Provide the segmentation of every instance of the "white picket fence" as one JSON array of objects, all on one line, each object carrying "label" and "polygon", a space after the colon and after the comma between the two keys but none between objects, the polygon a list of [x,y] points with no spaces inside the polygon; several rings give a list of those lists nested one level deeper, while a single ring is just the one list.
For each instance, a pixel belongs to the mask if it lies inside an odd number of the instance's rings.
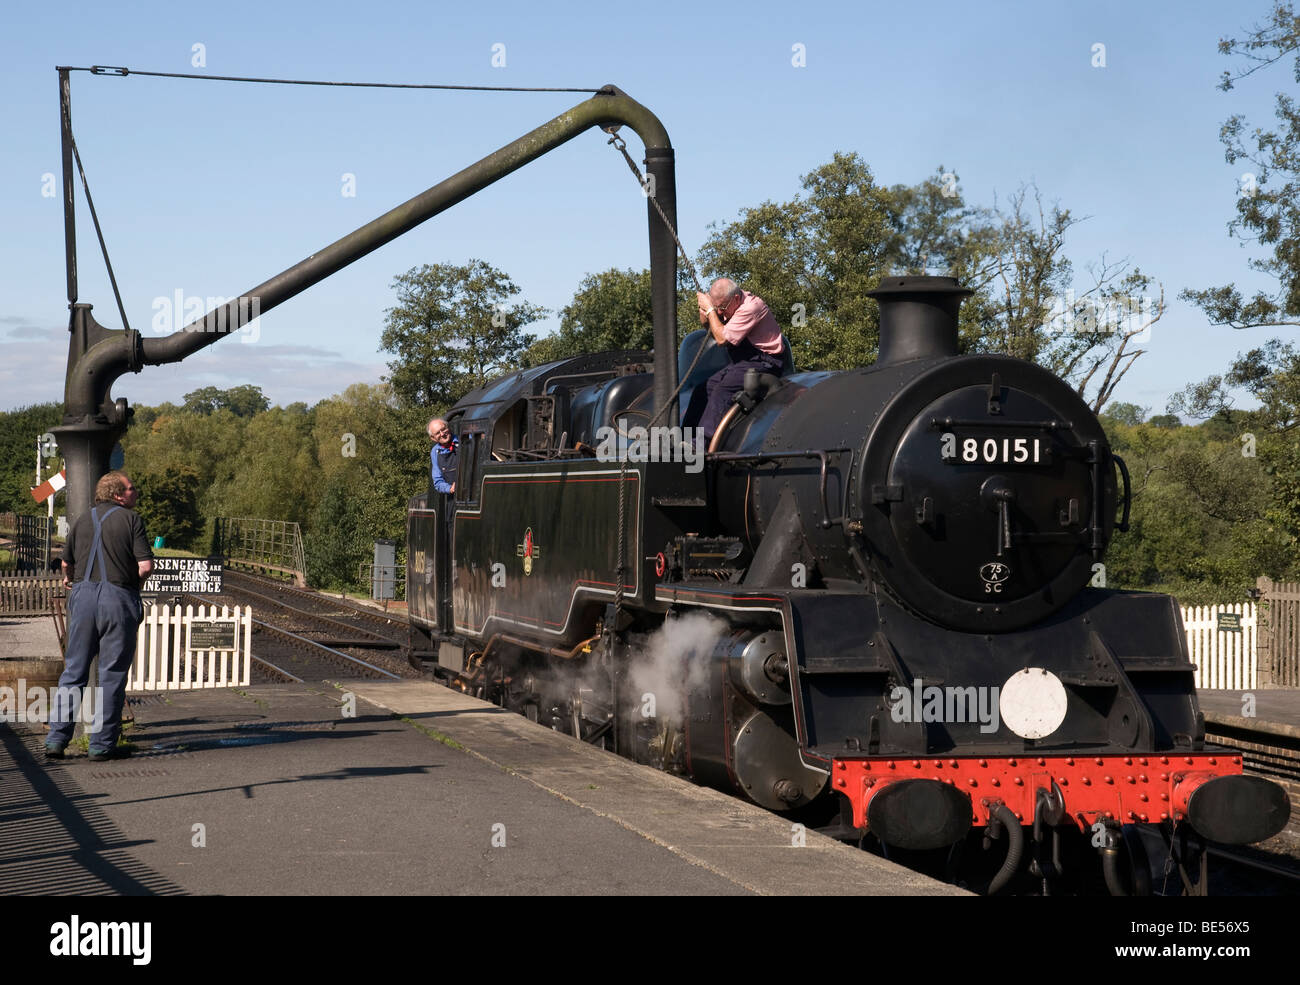
[{"label": "white picket fence", "polygon": [[[252,617],[251,607],[179,606],[162,605],[147,608],[138,634],[136,656],[128,680],[127,691],[164,691],[249,685]],[[227,624],[234,623],[234,649],[197,649],[193,647],[194,622],[214,620]]]},{"label": "white picket fence", "polygon": [[[251,607],[186,606],[182,609],[165,605],[148,608],[139,630],[136,656],[128,681],[128,691],[160,691],[249,685],[252,619]],[[1257,662],[1256,649],[1257,612],[1253,602],[1224,605],[1181,607],[1190,658],[1195,666],[1195,686],[1204,689],[1251,689],[1256,687]],[[196,620],[234,622],[234,650],[196,649],[191,645],[191,627]],[[1217,617],[1223,612],[1238,615],[1241,631],[1219,630]]]},{"label": "white picket fence", "polygon": [[[1257,614],[1255,604],[1247,602],[1226,605],[1181,607],[1190,657],[1195,667],[1195,686],[1204,689],[1254,689],[1257,681]],[[1224,613],[1238,615],[1241,631],[1218,630],[1218,616]]]}]

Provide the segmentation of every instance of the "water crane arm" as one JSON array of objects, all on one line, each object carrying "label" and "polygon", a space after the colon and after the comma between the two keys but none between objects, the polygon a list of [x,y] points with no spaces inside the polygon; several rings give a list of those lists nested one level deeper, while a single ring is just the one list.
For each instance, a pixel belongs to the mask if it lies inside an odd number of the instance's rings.
[{"label": "water crane arm", "polygon": [[[142,338],[138,332],[106,329],[93,320],[89,305],[76,303],[71,286],[72,316],[63,426],[55,429],[68,466],[68,510],[70,519],[89,507],[94,483],[105,473],[112,446],[124,431],[130,414],[123,399],[113,402],[109,391],[118,377],[143,366],[177,362],[246,324],[255,299],[257,314],[263,314],[395,238],[593,127],[629,126],[643,139],[654,194],[670,223],[676,228],[674,153],[664,126],[652,112],[613,86],[606,86],[587,100],[551,120],[170,335],[159,338]],[[676,386],[676,252],[671,233],[648,202],[656,366],[655,397],[657,409],[667,403]]]}]

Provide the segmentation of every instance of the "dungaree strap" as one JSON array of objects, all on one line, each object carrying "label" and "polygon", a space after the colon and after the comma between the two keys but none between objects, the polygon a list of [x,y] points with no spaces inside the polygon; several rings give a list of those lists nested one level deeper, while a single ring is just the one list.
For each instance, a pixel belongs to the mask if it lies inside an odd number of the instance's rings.
[{"label": "dungaree strap", "polygon": [[96,580],[102,583],[107,581],[107,575],[106,560],[99,555],[102,544],[102,522],[115,512],[121,509],[121,506],[114,506],[99,517],[93,507],[91,513],[94,530],[91,550],[86,567],[85,580],[90,580],[93,574],[96,559],[100,560],[101,577]]}]

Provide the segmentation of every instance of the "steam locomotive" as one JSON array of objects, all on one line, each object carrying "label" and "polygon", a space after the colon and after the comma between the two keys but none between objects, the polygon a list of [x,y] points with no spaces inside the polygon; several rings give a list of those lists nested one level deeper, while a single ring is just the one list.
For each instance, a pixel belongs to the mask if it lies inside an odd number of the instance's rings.
[{"label": "steam locomotive", "polygon": [[[1070,386],[1034,364],[995,354],[959,355],[957,321],[965,291],[950,277],[894,277],[872,292],[880,307],[880,357],[868,368],[838,372],[751,373],[706,452],[677,429],[654,428],[656,365],[644,351],[591,354],[520,371],[470,393],[447,416],[460,444],[455,496],[428,491],[409,503],[407,584],[414,662],[453,684],[627,757],[690,777],[984,890],[1053,891],[1101,882],[1115,894],[1158,891],[1172,857],[1192,886],[1204,884],[1205,844],[1260,842],[1283,828],[1291,810],[1281,786],[1243,774],[1239,756],[1206,745],[1179,608],[1170,596],[1093,587],[1111,536],[1127,528],[1129,476],[1095,416]],[[727,358],[696,331],[677,353],[684,402]]]}]

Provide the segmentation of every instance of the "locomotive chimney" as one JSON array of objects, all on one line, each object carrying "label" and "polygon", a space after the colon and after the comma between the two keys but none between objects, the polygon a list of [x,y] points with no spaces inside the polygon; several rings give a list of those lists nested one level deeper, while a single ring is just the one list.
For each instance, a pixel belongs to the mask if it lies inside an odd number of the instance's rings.
[{"label": "locomotive chimney", "polygon": [[950,357],[958,354],[958,312],[962,301],[974,291],[960,287],[956,278],[933,276],[905,276],[884,278],[879,287],[867,295],[877,300],[880,308],[880,336],[877,366],[924,358]]}]

